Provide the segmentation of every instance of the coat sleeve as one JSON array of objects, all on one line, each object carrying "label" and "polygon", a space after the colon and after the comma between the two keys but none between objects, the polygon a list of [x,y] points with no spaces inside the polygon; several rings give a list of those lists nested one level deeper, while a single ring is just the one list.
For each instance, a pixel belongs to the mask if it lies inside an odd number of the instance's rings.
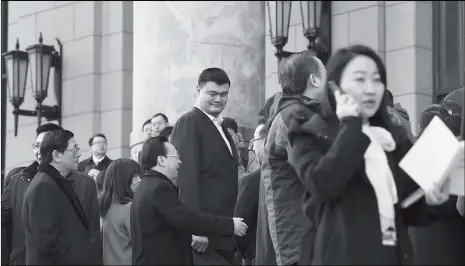
[{"label": "coat sleeve", "polygon": [[168,186],[160,185],[155,190],[153,193],[153,198],[152,202],[155,208],[162,216],[165,220],[180,231],[190,234],[201,236],[216,235],[232,235],[234,232],[234,224],[232,218],[220,217],[194,210],[182,203],[174,189]]},{"label": "coat sleeve", "polygon": [[2,265],[5,263],[9,264],[9,259],[12,246],[11,239],[12,241],[12,223],[11,200],[11,186],[12,182],[9,182],[6,186],[1,198],[1,221],[2,235],[1,239],[2,259]]},{"label": "coat sleeve", "polygon": [[88,215],[90,235],[91,235],[90,241],[93,246],[92,250],[94,251],[94,258],[97,264],[103,263],[103,254],[102,256],[103,248],[100,227],[100,215],[98,202],[97,195],[96,185],[94,179],[89,177],[80,177],[83,178],[87,178],[89,181],[87,185],[87,190],[89,194],[87,210]]},{"label": "coat sleeve", "polygon": [[60,214],[56,213],[57,209],[49,207],[54,205],[55,197],[58,193],[57,189],[48,184],[41,183],[32,191],[26,199],[23,205],[23,214],[28,213],[28,219],[24,220],[25,226],[30,228],[32,240],[36,243],[41,243],[36,247],[41,251],[50,254],[52,260],[58,260],[58,254],[65,254],[69,248],[65,243],[58,229],[59,227],[59,223],[58,218]]},{"label": "coat sleeve", "polygon": [[178,174],[177,181],[180,191],[180,197],[185,204],[196,210],[201,210],[199,204],[199,186],[200,162],[199,157],[201,152],[194,119],[190,117],[184,116],[179,119],[174,126],[171,141],[176,148],[180,157],[181,163]]},{"label": "coat sleeve", "polygon": [[[244,177],[239,188],[239,192],[235,210],[235,217],[243,218],[245,223],[249,226],[249,230],[253,223],[257,223],[257,219],[259,195],[260,175],[255,173],[253,173]],[[237,247],[239,251],[242,255],[247,254],[247,248],[249,244],[250,239],[256,237],[248,234],[254,231],[248,231],[246,236],[240,237],[235,235],[235,240]]]},{"label": "coat sleeve", "polygon": [[313,134],[304,132],[290,133],[290,141],[289,160],[290,164],[294,167],[299,178],[304,181],[306,189],[317,199],[324,201],[328,201],[338,199],[342,194],[348,182],[362,163],[364,154],[370,143],[369,139],[362,131],[362,119],[355,117],[349,117],[341,120],[338,133],[328,151],[324,154],[319,148],[321,144],[319,139]]}]

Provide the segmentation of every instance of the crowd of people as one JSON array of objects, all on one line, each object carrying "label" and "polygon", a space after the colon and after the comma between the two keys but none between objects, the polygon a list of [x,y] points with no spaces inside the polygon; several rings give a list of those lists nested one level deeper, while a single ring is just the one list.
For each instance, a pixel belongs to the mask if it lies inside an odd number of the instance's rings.
[{"label": "crowd of people", "polygon": [[255,265],[402,265],[406,264],[463,265],[465,260],[464,198],[450,195],[442,184],[424,192],[424,197],[408,207],[402,207],[400,203],[418,189],[418,185],[397,165],[435,116],[439,117],[460,140],[464,89],[459,89],[439,104],[433,104],[421,112],[418,126],[419,136],[414,136],[407,111],[394,102],[394,98],[388,89],[386,69],[382,60],[373,49],[361,44],[337,50],[326,65],[309,50],[280,60],[278,74],[282,91],[269,98],[257,116],[257,126],[250,141],[244,140],[235,119],[221,116],[228,100],[231,82],[226,72],[219,68],[206,68],[199,76],[194,107],[171,124],[165,114],[159,112],[141,126],[146,138],[137,160],[126,158],[112,160],[107,155],[107,137],[101,133],[93,135],[88,142],[92,155],[82,160],[79,146],[72,132],[52,123],[39,126],[33,148],[34,161],[30,166],[12,169],[5,179],[5,187],[2,197],[2,264],[9,265]]}]

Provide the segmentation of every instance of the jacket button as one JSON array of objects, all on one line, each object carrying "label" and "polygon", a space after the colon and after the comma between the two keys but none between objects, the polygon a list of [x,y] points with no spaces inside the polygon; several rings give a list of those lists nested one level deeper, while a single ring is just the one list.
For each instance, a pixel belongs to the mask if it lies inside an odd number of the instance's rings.
[{"label": "jacket button", "polygon": [[404,255],[405,260],[406,259],[408,258],[408,254],[406,252]]}]

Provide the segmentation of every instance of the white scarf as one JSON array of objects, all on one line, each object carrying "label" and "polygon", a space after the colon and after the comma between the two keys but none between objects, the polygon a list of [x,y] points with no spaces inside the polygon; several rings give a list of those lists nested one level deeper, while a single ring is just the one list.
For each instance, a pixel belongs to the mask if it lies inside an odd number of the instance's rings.
[{"label": "white scarf", "polygon": [[395,213],[394,206],[398,201],[396,185],[388,161],[385,151],[390,152],[396,149],[396,144],[390,132],[383,128],[372,126],[367,124],[362,126],[362,132],[370,138],[371,142],[364,155],[365,163],[365,168],[366,174],[375,192],[377,200],[380,221],[384,245],[396,245],[395,222]]}]

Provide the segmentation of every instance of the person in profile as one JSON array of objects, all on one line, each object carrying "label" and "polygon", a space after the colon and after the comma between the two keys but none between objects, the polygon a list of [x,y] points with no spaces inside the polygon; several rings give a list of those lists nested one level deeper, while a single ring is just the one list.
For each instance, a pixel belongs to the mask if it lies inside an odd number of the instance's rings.
[{"label": "person in profile", "polygon": [[181,161],[175,147],[168,142],[168,138],[164,136],[158,136],[146,140],[143,145],[141,162],[145,172],[132,201],[130,222],[132,243],[132,265],[165,265],[169,264],[186,265],[193,265],[193,258],[191,246],[192,235],[204,236],[209,235],[227,235],[232,237],[233,234],[242,236],[246,233],[247,225],[242,222],[242,218],[232,218],[199,212],[182,203],[179,197],[179,191],[176,185],[176,179]]},{"label": "person in profile", "polygon": [[67,130],[52,130],[45,135],[40,146],[40,153],[41,161],[38,168],[38,172],[32,180],[25,193],[22,212],[25,235],[26,259],[26,265],[60,265],[77,264],[84,265],[94,264],[92,256],[92,235],[87,216],[71,184],[66,178],[73,170],[77,170],[80,155],[80,150],[73,133]]}]

